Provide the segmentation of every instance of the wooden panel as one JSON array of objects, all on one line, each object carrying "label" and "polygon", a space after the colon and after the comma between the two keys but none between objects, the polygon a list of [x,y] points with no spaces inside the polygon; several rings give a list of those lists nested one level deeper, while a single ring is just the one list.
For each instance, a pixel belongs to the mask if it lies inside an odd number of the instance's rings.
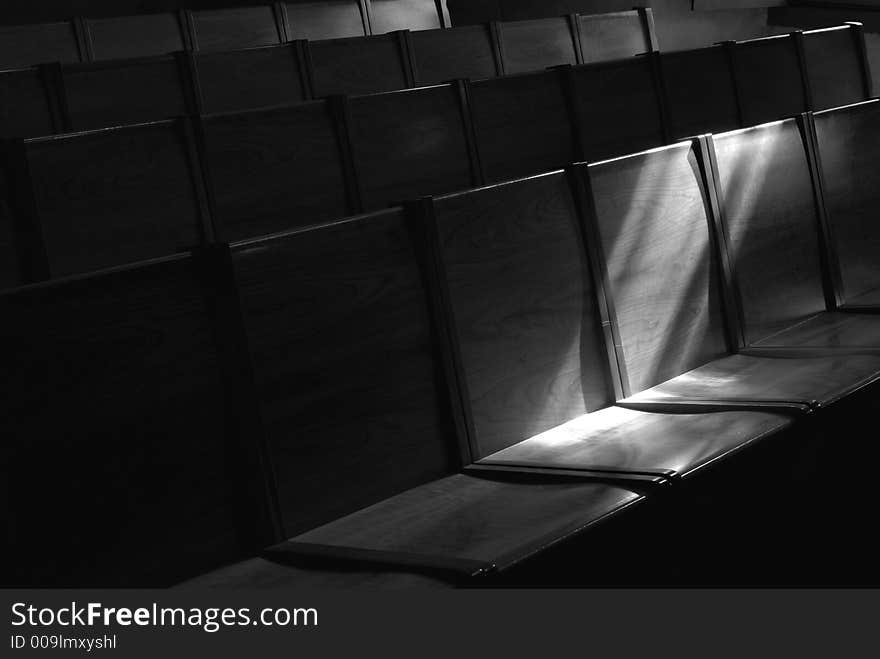
[{"label": "wooden panel", "polygon": [[439,199],[435,202],[440,243],[474,421],[478,455],[488,455],[613,401],[607,378],[608,367],[589,269],[584,255],[577,215],[564,173],[557,173]]},{"label": "wooden panel", "polygon": [[607,485],[576,480],[529,483],[507,482],[463,475],[455,475],[417,488],[294,538],[298,541],[377,551],[400,552],[423,557],[425,565],[449,558],[495,563],[502,569],[576,532],[585,530],[604,517],[619,513],[627,506],[639,501],[642,497],[634,492]]},{"label": "wooden panel", "polygon": [[191,12],[195,36],[195,47],[200,50],[212,51],[279,44],[282,40],[275,18],[273,7],[268,4],[265,5]]},{"label": "wooden panel", "polygon": [[215,208],[215,218],[221,226],[223,239],[231,241],[271,233],[340,217],[349,212],[345,191],[345,182],[339,140],[326,102],[316,102],[279,110],[204,117],[206,165]]},{"label": "wooden panel", "polygon": [[90,34],[95,59],[100,60],[165,54],[184,49],[186,42],[184,30],[177,13],[170,13],[148,14],[113,18],[89,19],[87,23]]},{"label": "wooden panel", "polygon": [[790,117],[808,110],[804,89],[800,65],[795,42],[791,36],[784,35],[738,43],[733,46],[733,66],[739,91],[743,122],[747,126]]},{"label": "wooden panel", "polygon": [[373,34],[380,34],[396,30],[422,30],[433,29],[442,27],[435,0],[370,0],[371,12],[371,25]]},{"label": "wooden panel", "polygon": [[81,57],[74,27],[72,22],[59,22],[14,26],[0,26],[0,67],[4,68],[25,66],[47,62],[79,62]]},{"label": "wooden panel", "polygon": [[711,132],[720,132],[737,128],[740,124],[737,106],[736,90],[728,56],[725,46],[713,46],[708,48],[662,53],[660,59],[666,101],[673,138],[681,138]]},{"label": "wooden panel", "polygon": [[313,67],[313,84],[316,98],[337,94],[364,94],[401,89],[409,86],[405,60],[396,34],[373,37],[322,41],[310,44]]},{"label": "wooden panel", "polygon": [[543,72],[474,82],[470,88],[471,108],[483,170],[487,181],[500,181],[559,168],[578,159],[577,148],[563,86],[562,75],[558,72]]},{"label": "wooden panel", "polygon": [[630,11],[616,13],[587,15],[581,15],[577,17],[579,23],[581,47],[585,63],[623,58],[651,51],[650,35],[642,18],[638,11]]},{"label": "wooden panel", "polygon": [[804,53],[811,92],[813,109],[818,110],[840,106],[866,100],[868,95],[865,85],[863,68],[864,62],[856,31],[851,27],[840,27],[803,33]]},{"label": "wooden panel", "polygon": [[6,199],[0,199],[0,290],[20,285],[23,281],[19,260],[18,238],[15,231],[13,218]]},{"label": "wooden panel", "polygon": [[483,25],[456,28],[432,30],[416,32],[411,35],[411,41],[413,46],[417,80],[418,84],[434,84],[462,78],[472,79],[492,77],[499,74],[489,27]]},{"label": "wooden panel", "polygon": [[225,52],[196,54],[196,60],[203,111],[207,113],[226,112],[297,103],[306,100],[307,94],[304,84],[304,68],[299,59],[296,47],[292,45],[240,50]]},{"label": "wooden panel", "polygon": [[234,512],[235,493],[229,483],[233,465],[223,415],[224,395],[213,325],[200,275],[188,257],[104,276],[29,288],[0,297],[4,322],[0,331],[5,377],[0,385],[6,411],[2,421],[5,449],[4,480],[12,490],[29,494],[16,500],[9,523],[18,544],[14,547],[16,579],[33,586],[162,586],[243,557]]},{"label": "wooden panel", "polygon": [[73,65],[64,68],[62,74],[69,120],[72,130],[83,130],[165,119],[189,113],[191,88],[183,70],[183,63],[173,56],[162,56],[154,58]]},{"label": "wooden panel", "polygon": [[350,98],[351,133],[352,147],[365,210],[382,208],[421,196],[449,192],[475,185],[476,179],[472,172],[459,91],[454,84],[390,93]]},{"label": "wooden panel", "polygon": [[571,72],[574,83],[576,118],[582,141],[582,157],[586,160],[598,160],[621,155],[659,146],[665,143],[659,93],[653,77],[651,64],[648,59],[639,57],[614,62],[574,67]]},{"label": "wooden panel", "polygon": [[845,300],[849,299],[880,287],[880,263],[877,258],[880,248],[880,229],[875,219],[875,211],[880,201],[880,102],[871,102],[839,110],[817,113],[815,119],[820,155],[822,164],[826,207],[842,275]]},{"label": "wooden panel", "polygon": [[746,344],[752,343],[825,310],[819,240],[819,228],[807,155],[795,119],[760,127],[716,136],[714,141],[722,191],[723,209],[730,254],[736,272],[735,283],[743,315]]},{"label": "wooden panel", "polygon": [[[625,0],[497,0],[498,13],[495,17],[505,20],[520,20],[534,18],[554,17],[581,12],[598,14],[605,12],[617,12],[632,8],[632,3]],[[469,4],[483,4],[478,0],[464,0]],[[453,4],[458,4],[453,0]]]},{"label": "wooden panel", "polygon": [[880,348],[880,316],[867,314],[849,313],[823,312],[814,317],[780,333],[771,336],[755,345],[764,346],[843,348]]},{"label": "wooden panel", "polygon": [[607,294],[613,303],[620,346],[618,359],[624,360],[631,392],[636,392],[680,374],[727,352],[720,301],[720,293],[715,257],[710,244],[710,228],[704,188],[695,154],[689,142],[590,166],[588,171],[592,186],[600,245],[607,267]]},{"label": "wooden panel", "polygon": [[791,418],[780,414],[747,411],[692,414],[662,414],[611,407],[578,417],[481,460],[481,464],[563,469],[579,469],[600,468],[611,471],[664,471],[686,478],[709,463],[783,429],[791,424]]},{"label": "wooden panel", "polygon": [[181,123],[163,122],[107,131],[100,131],[25,142],[27,164],[30,170],[36,213],[42,228],[51,276],[92,270],[165,255],[188,249],[200,241],[202,220],[194,180],[198,175],[192,170],[187,143]]},{"label": "wooden panel", "polygon": [[573,64],[577,62],[576,48],[577,44],[567,17],[551,18],[500,23],[499,28],[501,39],[504,67],[506,74],[541,70],[548,67],[566,64]]},{"label": "wooden panel", "polygon": [[439,369],[433,357],[433,342],[422,278],[401,209],[397,209],[275,239],[243,244],[235,249],[234,261],[265,422],[273,454],[285,533],[292,535],[455,470],[455,440],[437,388]]},{"label": "wooden panel", "polygon": [[52,102],[55,92],[50,81],[38,67],[24,69],[0,71],[0,138],[17,138],[50,135],[61,127],[56,125],[53,116]]},{"label": "wooden panel", "polygon": [[358,1],[354,0],[325,0],[314,2],[289,2],[285,4],[292,39],[307,39],[311,40],[330,39],[359,36],[364,36],[366,32]]}]

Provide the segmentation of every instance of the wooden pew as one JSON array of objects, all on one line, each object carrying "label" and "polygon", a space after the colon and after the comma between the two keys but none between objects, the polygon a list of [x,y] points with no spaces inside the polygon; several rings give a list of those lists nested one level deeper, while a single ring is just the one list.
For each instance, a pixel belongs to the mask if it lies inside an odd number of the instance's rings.
[{"label": "wooden pew", "polygon": [[836,259],[838,292],[838,301],[842,308],[880,306],[880,269],[876,258],[880,245],[880,235],[874,219],[874,210],[880,200],[880,175],[876,166],[877,150],[880,146],[880,102],[870,101],[865,103],[814,113],[813,117],[824,203],[829,231],[829,241]]},{"label": "wooden pew", "polygon": [[712,227],[717,210],[705,172],[705,140],[697,140],[577,168],[590,191],[594,256],[600,264],[609,323],[615,347],[623,404],[721,401],[733,405],[768,405],[806,409],[830,405],[880,379],[880,356],[845,354],[817,357],[763,357],[737,352],[742,348],[732,316],[723,312],[731,306],[731,293],[718,261]]},{"label": "wooden pew", "polygon": [[231,246],[232,260],[261,408],[273,461],[284,531],[291,540],[269,551],[266,556],[325,555],[344,561],[363,561],[432,569],[462,577],[505,566],[642,500],[642,495],[624,488],[576,479],[547,477],[530,482],[456,474],[469,452],[460,439],[450,407],[456,399],[447,391],[445,366],[440,353],[415,240],[402,209],[396,208],[311,229]]},{"label": "wooden pew", "polygon": [[288,36],[292,39],[325,40],[369,35],[363,3],[358,0],[322,0],[320,1],[304,1],[283,3],[284,12],[287,18]]},{"label": "wooden pew", "polygon": [[576,17],[581,57],[579,61],[586,63],[619,59],[658,50],[651,8],[639,8],[630,11],[595,14],[580,14]]},{"label": "wooden pew", "polygon": [[192,45],[186,15],[182,12],[166,12],[168,13],[147,14],[106,18],[84,19],[88,57],[83,59],[94,60],[104,60],[158,55],[191,49]]},{"label": "wooden pew", "polygon": [[29,228],[27,251],[33,278],[39,279],[84,272],[185,251],[211,235],[204,200],[204,193],[189,126],[186,120],[178,119],[124,127],[18,141],[10,146],[11,205],[20,222]]},{"label": "wooden pew", "polygon": [[659,58],[664,100],[668,112],[671,136],[675,139],[711,132],[721,132],[731,130],[742,126],[736,87],[731,66],[730,49],[723,44],[706,48],[678,51],[669,51],[661,53]]},{"label": "wooden pew", "polygon": [[5,139],[49,135],[64,129],[64,119],[62,115],[57,72],[57,66],[44,65],[38,66],[0,71],[0,137]]},{"label": "wooden pew", "polygon": [[508,74],[536,71],[553,66],[581,63],[581,56],[575,15],[558,17],[497,23],[497,30],[504,71]]},{"label": "wooden pew", "polygon": [[369,13],[372,34],[382,34],[398,30],[426,30],[447,27],[440,9],[442,3],[434,0],[368,0],[367,5]]},{"label": "wooden pew", "polygon": [[667,143],[666,124],[659,85],[652,56],[646,56],[572,67],[568,71],[575,125],[580,145],[579,159],[593,161],[651,148]]},{"label": "wooden pew", "polygon": [[469,82],[468,89],[469,102],[483,173],[487,182],[496,182],[562,167],[578,159],[578,146],[566,92],[565,75],[562,71],[557,70]]},{"label": "wooden pew", "polygon": [[414,86],[404,32],[396,32],[390,34],[358,38],[338,39],[310,42],[308,50],[311,61],[311,70],[314,95],[319,98],[342,94],[362,94],[396,90]]},{"label": "wooden pew", "polygon": [[796,38],[801,39],[807,81],[809,86],[810,109],[821,110],[867,100],[872,96],[870,71],[868,65],[863,32],[860,24],[848,25],[796,33]]},{"label": "wooden pew", "polygon": [[239,113],[202,116],[200,121],[203,156],[208,179],[208,190],[218,234],[223,240],[236,240],[258,236],[338,218],[356,212],[358,202],[349,170],[348,149],[336,106],[326,101],[315,101],[287,108],[279,108]]},{"label": "wooden pew", "polygon": [[806,74],[799,53],[798,42],[793,35],[781,35],[727,44],[731,49],[732,63],[738,94],[743,125],[748,126],[790,117],[809,110],[809,101],[806,88]]},{"label": "wooden pew", "polygon": [[459,83],[386,93],[348,97],[346,114],[350,122],[349,131],[360,200],[364,210],[375,210],[399,204],[408,199],[466,188],[477,184],[481,181],[464,102],[464,85]]},{"label": "wooden pew", "polygon": [[61,80],[68,130],[85,130],[165,119],[193,113],[196,108],[188,62],[185,53],[169,55],[68,65],[61,67]]},{"label": "wooden pew", "polygon": [[283,45],[208,53],[194,53],[193,58],[200,112],[208,114],[237,111],[280,105],[291,105],[310,99],[311,94],[302,42]]},{"label": "wooden pew", "polygon": [[81,26],[75,21],[9,26],[0,26],[0,65],[2,69],[27,66],[51,62],[78,62],[86,59],[85,46]]},{"label": "wooden pew", "polygon": [[418,31],[410,33],[410,45],[412,56],[415,83],[419,85],[437,84],[455,79],[476,79],[493,77],[502,74],[500,52],[497,46],[496,32],[488,25],[476,25],[452,28]]},{"label": "wooden pew", "polygon": [[192,26],[192,46],[193,50],[215,51],[281,44],[287,40],[283,23],[278,20],[279,16],[274,5],[263,5],[211,10],[191,11],[189,19]]},{"label": "wooden pew", "polygon": [[226,392],[212,300],[214,287],[195,257],[186,254],[90,275],[30,286],[0,294],[4,322],[0,331],[5,377],[0,387],[7,412],[0,421],[4,441],[3,478],[16,495],[5,515],[14,543],[8,547],[10,584],[29,587],[164,586],[246,556],[267,539],[250,534],[260,510],[242,484],[255,476],[245,471],[247,448],[239,444],[233,420],[224,413],[234,400]]}]

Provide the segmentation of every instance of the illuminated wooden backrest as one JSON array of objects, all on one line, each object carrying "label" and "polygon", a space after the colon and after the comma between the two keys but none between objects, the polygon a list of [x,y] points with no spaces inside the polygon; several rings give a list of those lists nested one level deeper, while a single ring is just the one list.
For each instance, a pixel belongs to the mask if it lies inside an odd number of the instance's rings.
[{"label": "illuminated wooden backrest", "polygon": [[581,15],[576,17],[580,37],[581,61],[585,63],[618,59],[649,52],[657,49],[652,10],[648,8],[622,12]]},{"label": "illuminated wooden backrest", "polygon": [[372,34],[381,34],[397,30],[426,30],[444,27],[439,10],[441,3],[431,0],[369,0]]},{"label": "illuminated wooden backrest", "polygon": [[361,4],[358,0],[323,0],[317,1],[288,2],[283,4],[288,18],[289,35],[290,39],[303,39],[316,40],[363,36],[367,34],[365,18],[362,13]]},{"label": "illuminated wooden backrest", "polygon": [[191,46],[186,20],[182,13],[168,12],[167,13],[147,14],[106,18],[86,19],[85,23],[89,50],[91,55],[90,59],[101,60],[137,57],[165,54],[186,49]]},{"label": "illuminated wooden backrest", "polygon": [[61,22],[11,26],[0,26],[0,68],[20,67],[51,62],[77,62],[86,59],[81,49],[73,20]]},{"label": "illuminated wooden backrest", "polygon": [[441,83],[456,79],[474,79],[494,77],[501,74],[500,61],[491,29],[486,24],[443,29],[429,30],[413,32],[410,36],[413,52],[416,83],[424,85]]},{"label": "illuminated wooden backrest", "polygon": [[812,109],[817,110],[831,108],[866,100],[871,97],[870,76],[866,59],[864,39],[860,26],[850,25],[802,32],[802,37],[807,76],[810,88]]},{"label": "illuminated wooden backrest", "polygon": [[225,240],[233,241],[303,226],[343,216],[351,212],[354,203],[346,196],[347,182],[337,124],[327,101],[316,101],[290,107],[239,113],[202,116],[201,123],[210,193],[219,234]]},{"label": "illuminated wooden backrest", "polygon": [[572,18],[558,17],[498,23],[498,28],[505,73],[510,74],[541,70],[548,67],[579,62],[578,43]]},{"label": "illuminated wooden backrest", "polygon": [[360,38],[336,39],[309,43],[312,66],[314,93],[318,98],[339,94],[363,94],[395,90],[413,86],[405,42],[400,32],[390,34]]},{"label": "illuminated wooden backrest", "polygon": [[213,51],[278,44],[285,41],[282,27],[277,21],[274,7],[268,3],[264,5],[211,10],[194,11],[190,13],[193,29],[193,50]]}]

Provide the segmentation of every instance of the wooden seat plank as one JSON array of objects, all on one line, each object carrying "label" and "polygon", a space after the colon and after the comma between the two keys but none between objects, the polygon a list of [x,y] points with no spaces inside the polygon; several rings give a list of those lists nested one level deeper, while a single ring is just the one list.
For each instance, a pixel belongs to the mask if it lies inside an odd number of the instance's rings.
[{"label": "wooden seat plank", "polygon": [[857,349],[880,349],[880,317],[853,313],[822,312],[791,327],[758,341],[754,345],[760,347],[771,347],[776,346]]}]

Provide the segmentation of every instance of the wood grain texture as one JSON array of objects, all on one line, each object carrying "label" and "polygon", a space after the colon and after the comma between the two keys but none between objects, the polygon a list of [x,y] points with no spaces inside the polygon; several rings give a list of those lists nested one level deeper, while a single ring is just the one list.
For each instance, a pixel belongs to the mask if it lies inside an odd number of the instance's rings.
[{"label": "wood grain texture", "polygon": [[154,58],[119,60],[110,65],[104,62],[69,66],[63,68],[62,73],[69,119],[72,130],[85,130],[159,120],[185,115],[189,112],[188,96],[191,92],[178,60],[173,55]]},{"label": "wood grain texture", "polygon": [[424,30],[441,28],[440,16],[437,11],[437,6],[434,0],[371,0],[371,24],[373,34],[381,34],[397,30]]},{"label": "wood grain texture", "polygon": [[345,184],[338,137],[327,103],[321,101],[275,110],[202,117],[206,162],[215,208],[215,217],[221,226],[223,238],[232,241],[303,226],[344,216],[349,212],[344,192]]},{"label": "wood grain texture", "polygon": [[360,38],[338,39],[310,43],[314,91],[316,98],[339,94],[364,94],[402,89],[408,87],[405,61],[396,34]]},{"label": "wood grain texture", "polygon": [[294,538],[298,541],[369,550],[402,552],[424,556],[425,564],[430,565],[438,558],[457,558],[494,563],[503,569],[570,535],[587,529],[605,516],[624,513],[626,507],[639,501],[642,496],[622,488],[577,480],[522,483],[463,475],[454,475],[413,489]]},{"label": "wood grain texture", "polygon": [[612,407],[581,416],[484,458],[479,464],[490,464],[567,469],[599,468],[614,471],[668,471],[677,476],[688,477],[710,463],[778,432],[791,425],[791,417],[774,413],[746,411],[693,414],[663,414]]},{"label": "wood grain texture", "polygon": [[292,105],[306,100],[307,94],[303,84],[304,65],[299,59],[296,47],[292,45],[286,45],[211,53],[200,53],[195,56],[204,113],[231,112],[280,105]]},{"label": "wood grain texture", "polygon": [[54,123],[51,105],[51,89],[38,67],[0,71],[0,138],[16,138],[33,137],[53,134],[57,128]]},{"label": "wood grain texture", "polygon": [[251,6],[223,9],[196,11],[192,12],[192,17],[196,41],[199,50],[212,51],[271,45],[281,43],[281,39],[275,19],[273,8],[270,4],[256,6]]},{"label": "wood grain texture", "polygon": [[182,27],[177,13],[168,13],[135,15],[112,18],[89,19],[87,23],[91,36],[95,59],[103,60],[166,54],[184,49],[185,41]]},{"label": "wood grain texture", "polygon": [[673,138],[681,138],[711,132],[721,132],[739,127],[736,92],[731,69],[724,46],[714,46],[707,48],[661,53],[660,60],[665,94]]},{"label": "wood grain texture", "polygon": [[554,17],[550,18],[499,23],[505,72],[509,74],[542,70],[548,67],[576,63],[577,59],[576,51],[577,45],[567,17]]},{"label": "wood grain texture", "polygon": [[244,244],[234,249],[234,263],[267,434],[271,445],[285,532],[290,536],[455,470],[457,444],[441,398],[440,370],[434,359],[434,346],[422,278],[401,209],[397,209],[272,240]]},{"label": "wood grain texture", "polygon": [[180,123],[163,122],[106,131],[100,131],[26,142],[25,146],[38,219],[42,227],[51,275],[56,276],[88,271],[185,251],[201,241],[201,218],[195,186],[198,174],[192,171],[186,142]]},{"label": "wood grain texture", "polygon": [[716,136],[714,142],[722,191],[725,226],[738,296],[742,310],[746,344],[755,342],[823,311],[825,307],[819,239],[819,224],[806,152],[796,120],[791,120]]},{"label": "wood grain texture", "polygon": [[880,316],[850,313],[823,312],[819,314],[756,343],[759,346],[859,348],[863,347],[876,348],[880,347]]},{"label": "wood grain texture", "polygon": [[780,36],[739,43],[733,46],[733,65],[739,91],[743,122],[748,126],[790,117],[808,110],[795,41],[790,35]]},{"label": "wood grain texture", "polygon": [[419,31],[411,34],[417,73],[417,83],[422,84],[435,84],[457,79],[475,79],[492,77],[499,74],[496,64],[490,32],[486,25],[477,25],[455,28]]},{"label": "wood grain texture", "polygon": [[552,71],[478,81],[471,84],[470,91],[471,108],[478,148],[486,180],[491,183],[561,168],[577,159],[577,147],[573,133],[571,119],[565,97],[562,78],[559,72]]},{"label": "wood grain texture", "polygon": [[804,32],[803,40],[807,74],[811,89],[813,110],[826,109],[867,100],[862,71],[863,59],[852,27],[843,27],[832,29]]},{"label": "wood grain texture", "polygon": [[691,143],[683,143],[662,149],[590,166],[588,170],[596,212],[596,226],[607,269],[607,294],[613,302],[620,343],[620,358],[624,359],[631,392],[636,392],[668,379],[727,353],[716,259],[710,243],[710,228],[704,187]]},{"label": "wood grain texture", "polygon": [[880,250],[880,228],[877,223],[875,210],[880,202],[880,102],[870,102],[863,105],[815,114],[815,121],[824,181],[824,197],[835,248],[841,269],[845,301],[850,302],[854,298],[880,288],[880,261],[876,258]]},{"label": "wood grain texture", "polygon": [[558,173],[439,199],[435,203],[441,251],[476,432],[477,455],[486,456],[605,405],[613,399],[607,379],[607,364],[590,271],[583,250],[577,215],[564,173]]},{"label": "wood grain texture", "polygon": [[651,51],[650,37],[638,11],[628,11],[604,14],[578,15],[578,19],[581,38],[581,46],[584,63],[621,59]]},{"label": "wood grain texture", "polygon": [[350,101],[351,141],[365,210],[380,209],[422,196],[449,192],[469,187],[477,182],[472,172],[459,91],[454,84],[391,93],[352,97]]},{"label": "wood grain texture", "polygon": [[0,68],[20,67],[49,62],[78,62],[81,58],[72,21],[12,26],[0,26]]},{"label": "wood grain texture", "polygon": [[28,495],[16,497],[8,520],[18,544],[9,548],[16,556],[16,579],[32,586],[164,586],[243,557],[234,512],[236,492],[230,487],[232,460],[222,412],[224,403],[219,360],[210,311],[201,275],[188,257],[91,278],[27,288],[0,296],[4,322],[0,331],[5,377],[0,385],[6,413],[1,422],[4,440],[3,475],[10,488]]},{"label": "wood grain texture", "polygon": [[292,39],[301,39],[318,40],[362,36],[366,34],[365,28],[357,0],[325,0],[310,2],[285,2]]},{"label": "wood grain texture", "polygon": [[592,162],[660,146],[665,143],[659,95],[652,76],[651,65],[647,58],[633,57],[618,62],[578,66],[571,71],[574,80],[577,112],[575,120],[578,124],[583,143],[583,158]]},{"label": "wood grain texture", "polygon": [[880,355],[842,353],[838,355],[815,357],[762,357],[739,354],[716,360],[627,398],[626,402],[637,402],[644,399],[661,400],[687,399],[692,400],[816,402],[822,405],[829,405],[880,378]]}]

